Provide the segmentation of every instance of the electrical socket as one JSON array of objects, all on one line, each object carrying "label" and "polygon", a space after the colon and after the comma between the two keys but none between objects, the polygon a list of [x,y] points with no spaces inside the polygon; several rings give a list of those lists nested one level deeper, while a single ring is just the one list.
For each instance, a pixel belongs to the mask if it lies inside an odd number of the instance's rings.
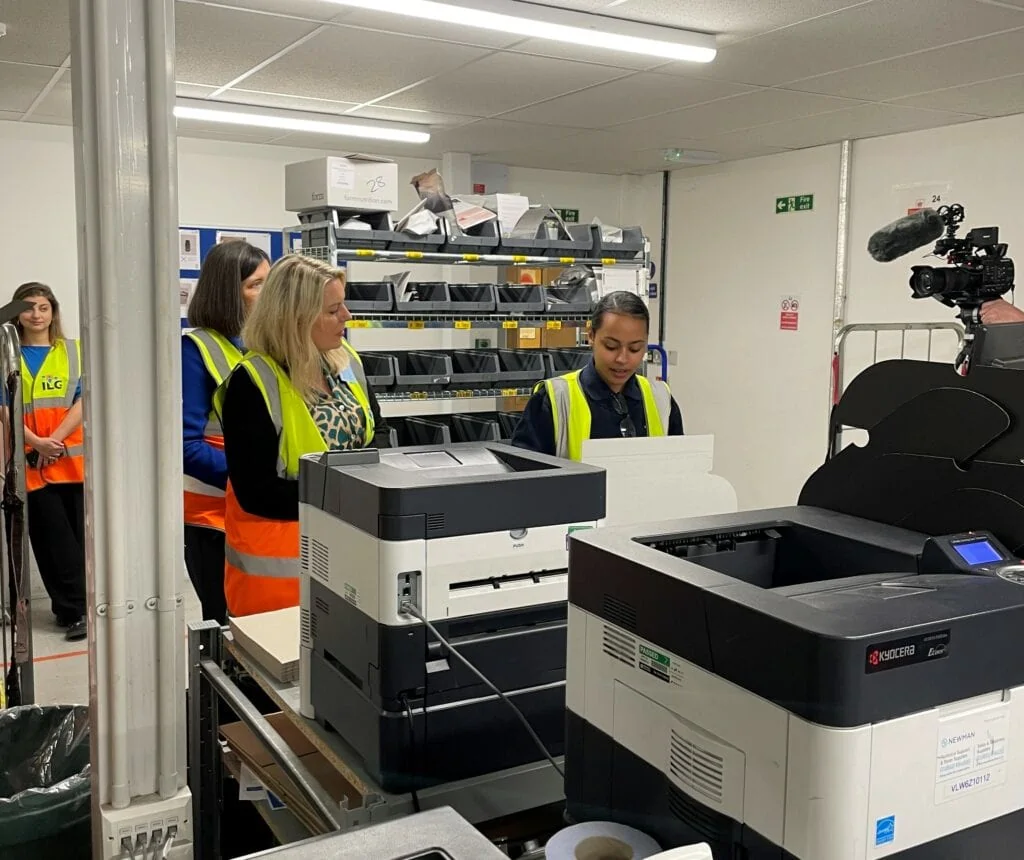
[{"label": "electrical socket", "polygon": [[[192,825],[192,799],[188,788],[183,788],[174,798],[162,799],[155,795],[134,799],[131,805],[124,809],[114,809],[108,806],[101,807],[101,815],[103,831],[103,860],[113,860],[126,856],[122,847],[123,840],[127,839],[135,850],[137,845],[150,846],[153,841],[161,842],[168,830],[174,828],[173,847],[168,857],[190,856],[193,838]],[[189,846],[189,854],[181,854],[181,846]]]},{"label": "electrical socket", "polygon": [[397,577],[397,606],[400,612],[403,602],[408,601],[418,609],[422,609],[421,604],[420,582],[421,578],[419,570],[407,572],[399,573]]}]

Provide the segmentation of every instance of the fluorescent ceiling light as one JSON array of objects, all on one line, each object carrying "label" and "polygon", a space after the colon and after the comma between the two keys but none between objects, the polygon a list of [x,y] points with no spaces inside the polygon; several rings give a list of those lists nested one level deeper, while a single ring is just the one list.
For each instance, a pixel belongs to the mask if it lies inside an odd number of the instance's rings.
[{"label": "fluorescent ceiling light", "polygon": [[556,8],[515,0],[386,0],[325,0],[338,5],[376,12],[387,12],[437,22],[496,31],[516,35],[648,56],[701,63],[711,62],[717,53],[715,36],[600,15]]},{"label": "fluorescent ceiling light", "polygon": [[417,126],[383,122],[363,122],[346,119],[329,119],[322,115],[251,106],[183,99],[178,99],[173,112],[176,118],[243,126],[322,134],[336,136],[371,139],[405,143],[421,144],[430,141],[430,134]]}]

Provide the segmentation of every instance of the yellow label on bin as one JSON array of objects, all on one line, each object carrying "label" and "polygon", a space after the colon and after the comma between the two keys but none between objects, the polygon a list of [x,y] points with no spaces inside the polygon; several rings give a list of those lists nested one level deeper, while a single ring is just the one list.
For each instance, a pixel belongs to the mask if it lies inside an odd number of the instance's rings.
[{"label": "yellow label on bin", "polygon": [[463,254],[461,259],[467,262],[475,262],[481,259],[480,254]]},{"label": "yellow label on bin", "polygon": [[412,392],[409,396],[411,400],[427,400],[427,392]]},{"label": "yellow label on bin", "polygon": [[407,324],[408,329],[415,330],[420,330],[425,328],[425,322],[422,320],[410,320]]},{"label": "yellow label on bin", "polygon": [[458,390],[456,393],[456,397],[461,398],[466,398],[473,397],[473,390]]},{"label": "yellow label on bin", "polygon": [[560,257],[560,263],[568,265],[571,265],[575,263],[575,257]]},{"label": "yellow label on bin", "polygon": [[501,389],[501,397],[515,397],[518,393],[517,389],[513,388],[508,388],[504,389]]},{"label": "yellow label on bin", "polygon": [[562,322],[559,320],[547,320],[546,323],[546,330],[561,330],[562,326]]},{"label": "yellow label on bin", "polygon": [[601,258],[601,265],[615,265],[617,261],[615,258]]},{"label": "yellow label on bin", "polygon": [[415,251],[408,251],[405,255],[407,259],[422,259],[423,255],[423,252]]},{"label": "yellow label on bin", "polygon": [[503,329],[517,329],[519,325],[518,320],[505,320],[502,324]]},{"label": "yellow label on bin", "polygon": [[513,255],[512,259],[513,263],[524,263],[528,261],[528,257],[521,255]]},{"label": "yellow label on bin", "polygon": [[357,249],[355,252],[356,256],[363,257],[369,257],[376,256],[376,252],[372,250],[366,249]]},{"label": "yellow label on bin", "polygon": [[455,329],[466,330],[471,329],[472,325],[470,320],[457,320],[454,324]]},{"label": "yellow label on bin", "polygon": [[371,321],[359,319],[350,319],[346,324],[346,328],[371,328]]}]

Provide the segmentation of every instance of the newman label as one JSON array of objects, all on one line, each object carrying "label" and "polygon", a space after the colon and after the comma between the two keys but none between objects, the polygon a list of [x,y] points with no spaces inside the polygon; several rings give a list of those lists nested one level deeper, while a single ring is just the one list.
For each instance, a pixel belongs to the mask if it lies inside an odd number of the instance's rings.
[{"label": "newman label", "polygon": [[946,630],[875,644],[868,647],[866,653],[865,672],[869,674],[930,661],[948,656],[950,639],[950,630]]},{"label": "newman label", "polygon": [[1009,705],[999,704],[961,717],[940,722],[936,747],[935,804],[941,804],[1005,783],[1007,775],[1008,736],[1010,726]]}]

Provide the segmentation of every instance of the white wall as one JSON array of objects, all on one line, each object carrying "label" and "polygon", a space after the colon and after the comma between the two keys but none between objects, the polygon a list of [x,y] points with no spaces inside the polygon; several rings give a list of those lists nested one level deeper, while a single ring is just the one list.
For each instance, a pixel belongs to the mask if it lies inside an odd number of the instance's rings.
[{"label": "white wall", "polygon": [[[839,145],[674,173],[671,188],[668,288],[668,347],[680,350],[680,365],[671,381],[691,431],[716,434],[716,470],[736,485],[742,508],[793,504],[807,475],[822,462],[825,452],[838,200]],[[912,300],[907,283],[911,265],[943,263],[926,255],[928,248],[887,265],[874,262],[865,251],[870,234],[905,213],[905,198],[897,186],[939,182],[952,184],[951,202],[962,202],[968,211],[964,227],[998,225],[1012,255],[1024,249],[1024,173],[1019,169],[1023,115],[854,142],[852,156],[847,322],[955,321],[955,313],[933,300]],[[877,357],[926,358],[927,335],[909,334],[904,345],[899,335],[880,336]],[[874,337],[854,334],[848,342],[846,380],[875,358]],[[779,297],[790,292],[802,297],[799,332],[779,331]],[[777,196],[814,193],[814,212],[776,215],[773,208]],[[938,334],[931,347],[933,360],[951,360],[956,337]]]}]

